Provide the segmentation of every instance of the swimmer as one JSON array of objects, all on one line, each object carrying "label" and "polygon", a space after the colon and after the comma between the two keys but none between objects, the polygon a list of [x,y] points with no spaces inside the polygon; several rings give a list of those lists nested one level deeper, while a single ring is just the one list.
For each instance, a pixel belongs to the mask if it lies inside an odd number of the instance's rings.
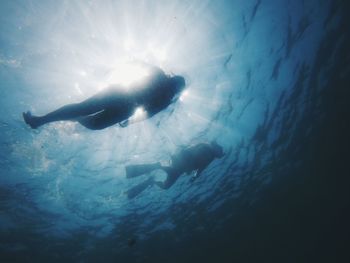
[{"label": "swimmer", "polygon": [[181,175],[185,173],[188,175],[193,174],[190,180],[193,181],[198,178],[211,162],[218,158],[220,158],[224,156],[223,148],[215,142],[209,143],[201,143],[184,149],[171,157],[171,166],[163,166],[159,163],[135,165],[130,165],[125,167],[127,178],[131,178],[152,172],[159,169],[164,171],[168,175],[164,181],[156,181],[151,177],[145,181],[128,190],[126,193],[129,199],[131,199],[135,197],[150,186],[155,185],[163,189],[169,189],[177,180]]},{"label": "swimmer", "polygon": [[[92,130],[100,130],[118,123],[121,127],[125,127],[135,122],[150,118],[161,111],[165,109],[171,104],[176,101],[181,92],[185,86],[185,79],[181,76],[172,76],[166,75],[159,67],[151,67],[151,72],[143,82],[135,82],[130,88],[126,89],[121,86],[113,85],[91,97],[79,103],[70,104],[66,105],[43,116],[33,116],[30,111],[23,113],[23,119],[31,128],[35,129],[45,124],[58,121],[76,121],[85,127]],[[142,108],[146,113],[146,117],[139,119],[130,118],[138,108]]]}]

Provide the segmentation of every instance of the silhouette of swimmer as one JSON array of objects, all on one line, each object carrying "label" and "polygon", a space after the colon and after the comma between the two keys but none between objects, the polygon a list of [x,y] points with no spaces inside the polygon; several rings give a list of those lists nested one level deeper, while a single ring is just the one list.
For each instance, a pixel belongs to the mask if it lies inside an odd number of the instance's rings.
[{"label": "silhouette of swimmer", "polygon": [[193,181],[200,176],[203,171],[215,158],[221,158],[224,154],[222,147],[215,142],[209,143],[201,143],[184,149],[171,157],[171,166],[162,166],[159,162],[157,163],[136,165],[130,165],[125,167],[127,179],[149,173],[155,170],[160,169],[166,172],[167,176],[166,181],[155,181],[152,177],[130,189],[126,193],[129,199],[131,199],[135,197],[150,186],[154,185],[154,184],[163,189],[169,189],[183,173],[190,175],[194,170],[195,172],[190,181]]},{"label": "silhouette of swimmer", "polygon": [[133,84],[127,89],[125,87],[113,85],[93,96],[79,103],[66,105],[58,109],[43,116],[34,116],[29,111],[23,114],[24,121],[33,129],[48,123],[58,121],[76,121],[87,128],[93,130],[100,130],[115,124],[119,123],[121,127],[125,127],[132,123],[140,120],[130,118],[135,112],[137,108],[142,107],[146,112],[147,119],[168,107],[169,105],[177,100],[178,96],[185,86],[185,79],[181,76],[168,76],[159,67],[150,66],[150,73],[144,81],[140,81]]}]

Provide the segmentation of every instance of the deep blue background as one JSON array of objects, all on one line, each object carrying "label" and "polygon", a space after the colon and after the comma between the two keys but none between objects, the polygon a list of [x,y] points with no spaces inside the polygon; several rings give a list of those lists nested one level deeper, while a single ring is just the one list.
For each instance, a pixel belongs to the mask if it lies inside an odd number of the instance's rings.
[{"label": "deep blue background", "polygon": [[[346,1],[298,1],[276,0],[238,1],[42,1],[0,1],[0,127],[0,262],[349,262],[350,233],[349,228],[349,101],[350,66],[349,5]],[[188,92],[177,104],[149,120],[122,129],[116,126],[100,131],[89,131],[74,123],[54,123],[33,131],[23,123],[20,112],[30,110],[35,114],[43,114],[64,104],[80,101],[95,93],[115,78],[121,62],[139,60],[160,66],[167,72],[186,76]],[[212,163],[200,178],[192,184],[185,175],[167,192],[152,187],[133,200],[128,200],[123,192],[146,178],[126,179],[124,169],[125,164],[160,161],[165,163],[179,147],[215,139],[225,148],[225,157]],[[128,239],[135,239],[135,246],[128,247]]]}]

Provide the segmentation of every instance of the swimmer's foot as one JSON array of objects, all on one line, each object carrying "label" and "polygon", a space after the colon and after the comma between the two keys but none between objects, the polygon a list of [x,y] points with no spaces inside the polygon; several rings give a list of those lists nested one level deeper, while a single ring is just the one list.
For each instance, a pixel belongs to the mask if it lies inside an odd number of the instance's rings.
[{"label": "swimmer's foot", "polygon": [[128,198],[131,199],[135,197],[154,184],[154,180],[153,177],[151,177],[146,180],[135,186],[125,192]]},{"label": "swimmer's foot", "polygon": [[33,129],[35,129],[39,127],[40,125],[38,121],[38,117],[32,116],[30,111],[25,112],[27,113],[22,112],[23,118],[26,124],[27,124]]}]

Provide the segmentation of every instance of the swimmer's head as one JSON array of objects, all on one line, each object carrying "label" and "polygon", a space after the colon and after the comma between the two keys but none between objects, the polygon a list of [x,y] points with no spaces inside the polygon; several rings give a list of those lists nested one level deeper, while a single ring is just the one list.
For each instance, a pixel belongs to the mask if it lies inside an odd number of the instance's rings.
[{"label": "swimmer's head", "polygon": [[185,81],[184,77],[176,75],[171,77],[170,78],[170,83],[173,88],[176,94],[177,93],[178,93],[182,91],[185,87]]},{"label": "swimmer's head", "polygon": [[216,158],[220,158],[224,156],[223,148],[218,144],[217,143],[216,141],[212,141],[211,143],[211,147],[214,153]]}]

